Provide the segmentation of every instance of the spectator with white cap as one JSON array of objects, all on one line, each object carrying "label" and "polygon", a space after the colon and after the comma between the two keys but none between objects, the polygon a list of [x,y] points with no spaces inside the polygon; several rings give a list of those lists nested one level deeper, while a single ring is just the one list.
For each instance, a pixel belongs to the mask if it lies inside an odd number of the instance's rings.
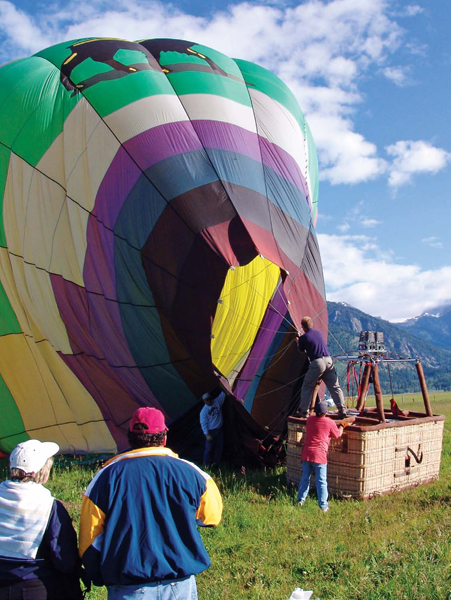
[{"label": "spectator with white cap", "polygon": [[51,492],[43,486],[48,481],[53,462],[53,457],[59,450],[59,446],[53,442],[44,442],[32,439],[18,444],[11,453],[9,462],[10,470],[9,479],[0,483],[0,600],[12,600],[26,598],[37,600],[78,600],[82,598],[79,580],[80,570],[80,560],[78,556],[76,534],[69,515],[62,503],[52,497]]}]

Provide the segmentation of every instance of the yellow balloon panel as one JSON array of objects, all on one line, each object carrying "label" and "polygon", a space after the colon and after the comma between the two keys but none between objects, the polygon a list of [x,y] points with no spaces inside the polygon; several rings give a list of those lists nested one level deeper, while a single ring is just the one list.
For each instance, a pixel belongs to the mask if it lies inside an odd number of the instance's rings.
[{"label": "yellow balloon panel", "polygon": [[23,421],[25,430],[31,438],[36,438],[42,441],[53,441],[58,443],[62,452],[96,452],[100,451],[115,452],[117,447],[98,407],[88,392],[57,354],[48,341],[44,340],[37,344],[27,336],[19,334],[2,336],[0,340],[0,369],[5,383],[15,400]]},{"label": "yellow balloon panel", "polygon": [[234,368],[249,351],[253,344],[263,318],[280,278],[280,268],[270,261],[258,255],[250,264],[244,266],[231,268],[228,272],[215,315],[212,330],[213,338],[211,344],[212,361],[222,374],[228,377]]}]

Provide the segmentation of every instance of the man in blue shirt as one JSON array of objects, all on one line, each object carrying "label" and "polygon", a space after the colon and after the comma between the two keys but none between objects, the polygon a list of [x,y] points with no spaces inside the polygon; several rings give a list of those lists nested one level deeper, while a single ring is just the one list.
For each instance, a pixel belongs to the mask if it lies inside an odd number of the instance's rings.
[{"label": "man in blue shirt", "polygon": [[301,417],[307,417],[313,392],[319,377],[323,380],[330,393],[332,398],[338,409],[340,418],[346,416],[346,410],[344,396],[339,384],[338,377],[326,343],[321,332],[313,328],[313,322],[310,316],[306,316],[301,320],[301,324],[304,334],[297,338],[298,347],[301,352],[306,352],[310,363],[302,385],[299,411]]},{"label": "man in blue shirt", "polygon": [[221,521],[222,501],[218,488],[211,477],[194,464],[180,458],[166,446],[167,430],[163,413],[153,407],[140,407],[131,418],[128,434],[131,449],[108,460],[92,480],[84,494],[80,522],[80,554],[88,575],[95,585],[107,585],[109,600],[139,599],[166,600],[177,598],[194,600],[198,598],[195,577],[209,567],[210,560],[198,529],[198,525],[215,526]]},{"label": "man in blue shirt", "polygon": [[212,392],[204,394],[202,398],[205,406],[202,409],[200,415],[200,424],[203,432],[206,438],[204,454],[203,459],[203,463],[208,466],[211,464],[219,465],[222,457],[223,449],[223,421],[222,408],[225,398],[225,392]]}]

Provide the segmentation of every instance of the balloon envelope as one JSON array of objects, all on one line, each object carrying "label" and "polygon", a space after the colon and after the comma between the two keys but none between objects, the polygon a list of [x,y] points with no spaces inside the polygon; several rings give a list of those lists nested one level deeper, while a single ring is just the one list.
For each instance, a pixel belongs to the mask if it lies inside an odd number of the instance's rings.
[{"label": "balloon envelope", "polygon": [[180,40],[150,40],[82,39],[60,44],[0,67],[0,282],[0,393],[1,397],[0,446],[6,452],[28,437],[56,441],[64,452],[115,451],[124,447],[128,420],[138,406],[149,405],[162,409],[169,423],[182,417],[222,375],[262,426],[270,424],[293,394],[293,380],[300,368],[291,333],[305,313],[314,317],[316,326],[325,331],[327,320],[321,262],[314,229],[317,207],[318,178],[316,152],[310,131],[294,95],[279,78],[251,62],[235,60],[202,45]]}]

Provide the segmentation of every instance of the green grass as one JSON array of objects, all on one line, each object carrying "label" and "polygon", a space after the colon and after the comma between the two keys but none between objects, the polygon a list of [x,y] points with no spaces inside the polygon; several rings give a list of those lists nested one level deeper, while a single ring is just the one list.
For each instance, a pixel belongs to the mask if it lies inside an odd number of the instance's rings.
[{"label": "green grass", "polygon": [[[200,600],[238,599],[287,600],[295,587],[314,591],[313,598],[340,600],[350,599],[357,600],[451,600],[450,567],[451,431],[451,394],[430,392],[434,414],[447,414],[440,480],[431,484],[363,502],[331,499],[329,513],[321,513],[314,497],[310,496],[303,508],[297,506],[295,490],[287,487],[284,468],[242,474],[226,470],[213,473],[224,497],[224,514],[222,524],[214,529],[201,529],[202,535],[212,561],[211,567],[197,578]],[[54,495],[65,502],[77,526],[82,493],[95,471],[94,467],[60,461],[55,466],[49,486]],[[396,399],[401,408],[422,411],[420,395],[407,394]],[[105,588],[94,588],[89,597],[93,600],[106,599]]]}]

